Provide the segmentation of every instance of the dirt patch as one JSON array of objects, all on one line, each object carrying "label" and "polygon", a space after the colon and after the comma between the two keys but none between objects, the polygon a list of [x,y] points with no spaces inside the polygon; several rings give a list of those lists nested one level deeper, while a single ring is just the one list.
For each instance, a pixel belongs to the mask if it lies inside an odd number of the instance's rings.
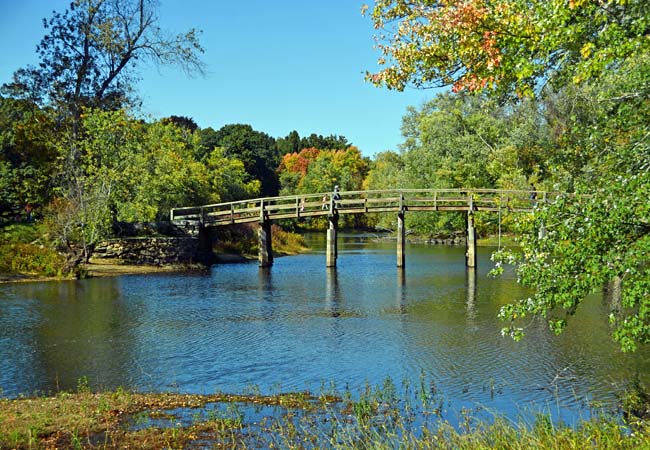
[{"label": "dirt patch", "polygon": [[163,266],[149,265],[135,265],[111,263],[106,262],[100,263],[90,263],[85,266],[88,277],[102,277],[128,275],[143,274],[179,272],[193,270],[191,271],[208,270],[204,265],[167,265]]}]

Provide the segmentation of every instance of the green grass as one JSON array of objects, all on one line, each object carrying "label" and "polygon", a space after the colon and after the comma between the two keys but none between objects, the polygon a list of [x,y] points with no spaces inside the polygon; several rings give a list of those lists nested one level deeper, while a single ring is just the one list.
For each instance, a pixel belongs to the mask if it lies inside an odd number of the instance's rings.
[{"label": "green grass", "polygon": [[497,247],[500,243],[501,247],[515,248],[519,246],[514,235],[508,234],[506,235],[502,235],[499,240],[499,235],[492,235],[477,239],[477,246],[490,246]]}]

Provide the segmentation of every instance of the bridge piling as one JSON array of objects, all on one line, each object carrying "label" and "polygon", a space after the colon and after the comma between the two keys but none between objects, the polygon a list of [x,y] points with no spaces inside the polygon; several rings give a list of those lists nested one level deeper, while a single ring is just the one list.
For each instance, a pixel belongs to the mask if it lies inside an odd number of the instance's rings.
[{"label": "bridge piling", "polygon": [[474,218],[473,211],[469,210],[467,214],[467,230],[466,253],[466,266],[472,268],[476,268],[476,237],[474,225]]},{"label": "bridge piling", "polygon": [[405,235],[406,237],[404,222],[404,213],[400,212],[397,216],[397,249],[396,247],[397,255],[397,267],[402,269],[405,265]]},{"label": "bridge piling", "polygon": [[337,235],[338,221],[339,217],[338,214],[332,214],[328,216],[329,221],[329,225],[327,231],[326,256],[326,267],[336,267],[337,257]]},{"label": "bridge piling", "polygon": [[271,229],[271,223],[269,220],[261,221],[258,230],[258,259],[260,268],[271,267],[273,263],[272,238]]}]

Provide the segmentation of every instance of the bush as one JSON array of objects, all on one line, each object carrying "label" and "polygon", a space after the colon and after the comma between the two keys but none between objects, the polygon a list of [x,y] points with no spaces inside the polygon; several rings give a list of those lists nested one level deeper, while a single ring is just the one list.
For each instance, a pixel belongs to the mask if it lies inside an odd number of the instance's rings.
[{"label": "bush", "polygon": [[303,237],[299,234],[283,230],[282,228],[276,225],[272,225],[271,232],[272,240],[272,244],[274,252],[294,254],[303,251],[307,248]]},{"label": "bush", "polygon": [[52,249],[41,246],[30,244],[18,243],[0,245],[0,272],[37,274],[48,276],[61,276],[64,270],[65,264],[65,258]]},{"label": "bush", "polygon": [[39,239],[41,235],[41,231],[35,224],[25,224],[13,223],[0,228],[0,242],[9,243],[29,243]]},{"label": "bush", "polygon": [[[258,240],[257,231],[258,225],[244,224],[219,228],[213,250],[219,253],[245,255],[256,255],[258,250]],[[300,234],[286,231],[278,225],[273,224],[271,230],[273,252],[277,254],[287,254],[299,253],[307,248],[305,244],[304,239]]]}]

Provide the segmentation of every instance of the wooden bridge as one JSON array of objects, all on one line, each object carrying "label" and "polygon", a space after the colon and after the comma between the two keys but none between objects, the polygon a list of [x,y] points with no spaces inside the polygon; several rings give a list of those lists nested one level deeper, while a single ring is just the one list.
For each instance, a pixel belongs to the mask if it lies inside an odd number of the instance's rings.
[{"label": "wooden bridge", "polygon": [[272,266],[273,258],[271,243],[271,221],[281,219],[296,219],[312,217],[327,216],[329,221],[327,233],[326,266],[336,267],[337,249],[336,238],[339,216],[347,214],[396,213],[397,217],[397,267],[403,267],[405,262],[404,244],[405,240],[404,213],[408,212],[429,211],[458,211],[467,213],[467,245],[466,262],[469,267],[476,267],[476,242],[473,214],[478,211],[513,211],[522,212],[531,211],[536,201],[545,202],[559,194],[536,191],[536,200],[531,200],[531,191],[484,189],[396,189],[392,190],[348,191],[261,198],[216,204],[171,209],[170,220],[180,226],[191,226],[200,229],[246,223],[259,222],[259,263],[261,267]]}]

